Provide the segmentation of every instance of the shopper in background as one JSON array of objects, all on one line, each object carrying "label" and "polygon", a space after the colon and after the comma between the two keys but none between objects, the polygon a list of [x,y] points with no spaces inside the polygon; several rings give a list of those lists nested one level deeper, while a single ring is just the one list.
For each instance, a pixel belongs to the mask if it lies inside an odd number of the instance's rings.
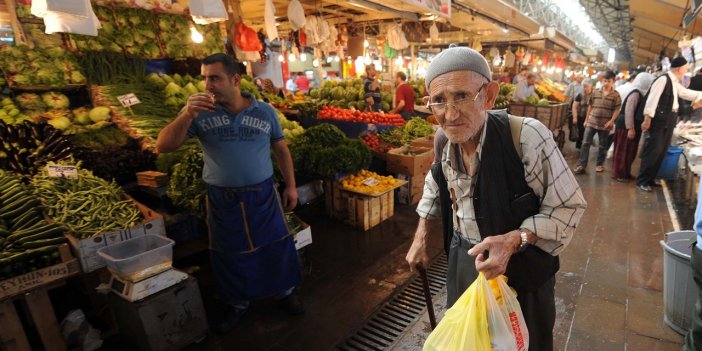
[{"label": "shopper in background", "polygon": [[520,69],[519,73],[515,75],[512,81],[512,84],[516,84],[515,85],[527,79],[528,72],[528,68],[525,66],[524,66]]},{"label": "shopper in background", "polygon": [[295,73],[291,73],[290,77],[286,82],[285,87],[288,92],[292,94],[294,94],[299,90],[295,82],[295,80],[297,76]]},{"label": "shopper in background", "polygon": [[575,98],[575,97],[583,92],[583,75],[577,75],[573,81],[569,84],[565,92],[566,98],[567,98],[566,102],[571,105]]},{"label": "shopper in background", "polygon": [[263,91],[264,89],[263,82],[261,78],[256,78],[255,80],[254,78],[254,83],[257,87],[260,90],[258,91]]},{"label": "shopper in background", "polygon": [[532,73],[529,73],[524,81],[523,80],[516,85],[515,90],[511,99],[515,102],[523,102],[527,100],[530,96],[536,96],[535,89],[536,76]]},{"label": "shopper in background", "polygon": [[[301,279],[298,257],[284,214],[296,206],[297,194],[292,160],[274,109],[266,103],[257,101],[254,96],[240,90],[240,73],[233,57],[222,54],[214,54],[203,59],[201,71],[208,92],[192,95],[178,117],[161,131],[157,140],[157,152],[162,153],[174,151],[189,138],[197,136],[204,155],[203,179],[207,185],[207,221],[210,234],[210,257],[219,297],[227,304],[226,317],[215,327],[218,332],[227,333],[235,327],[249,306],[250,301],[270,297],[277,298],[281,307],[292,315],[305,313],[300,300],[293,292]],[[281,203],[273,176],[271,148],[285,182]]]},{"label": "shopper in background", "polygon": [[606,71],[602,76],[602,80],[603,88],[592,93],[589,104],[587,115],[586,126],[580,153],[578,164],[573,172],[576,174],[585,174],[588,163],[590,147],[593,141],[595,133],[598,137],[598,150],[596,172],[603,172],[606,155],[609,146],[607,141],[610,129],[612,128],[612,123],[607,123],[611,120],[615,120],[620,113],[621,103],[621,98],[618,93],[614,90],[613,86],[615,75],[613,71]]},{"label": "shopper in background", "polygon": [[299,90],[300,91],[306,94],[309,92],[310,88],[310,82],[308,78],[306,77],[304,72],[298,72],[298,75],[295,81],[296,85]]},{"label": "shopper in background", "polygon": [[391,112],[392,113],[400,114],[405,120],[409,120],[414,112],[415,93],[411,86],[406,81],[407,77],[405,73],[399,71],[396,75],[396,91],[395,106]]},{"label": "shopper in background", "polygon": [[572,111],[572,105],[575,97],[581,94],[583,90],[583,83],[582,85],[583,77],[580,75],[575,75],[569,84],[565,92],[566,101],[568,108],[567,112],[569,131],[569,141],[577,141],[582,132],[578,127],[577,122],[577,115],[571,113]]},{"label": "shopper in background", "polygon": [[581,149],[585,128],[584,124],[586,119],[590,104],[590,100],[592,92],[592,83],[588,80],[583,83],[583,92],[577,95],[574,99],[572,106],[572,115],[573,117],[572,122],[578,127],[578,137],[576,141],[576,148]]},{"label": "shopper in background", "polygon": [[673,131],[677,122],[677,113],[679,105],[678,98],[693,101],[696,105],[702,98],[702,93],[684,88],[680,83],[680,79],[687,73],[688,67],[686,59],[682,57],[676,57],[671,62],[671,68],[669,72],[656,78],[651,86],[646,102],[644,113],[645,118],[642,124],[642,131],[644,135],[644,143],[641,155],[641,165],[637,180],[638,189],[645,192],[651,192],[655,182],[655,177],[663,161],[667,150],[670,145]]},{"label": "shopper in background", "polygon": [[[582,193],[547,127],[533,118],[516,119],[502,110],[492,111],[500,86],[492,80],[488,63],[480,53],[470,48],[452,46],[434,57],[427,70],[426,85],[429,89],[430,107],[442,127],[435,136],[435,162],[425,180],[423,196],[417,208],[420,219],[414,240],[406,258],[412,270],[420,263],[427,268],[429,264],[427,246],[429,221],[443,218],[446,243],[450,242],[447,284],[448,307],[452,305],[482,271],[489,280],[506,273],[509,285],[515,288],[529,333],[530,350],[553,350],[553,328],[556,316],[554,293],[556,272],[559,267],[558,255],[570,241],[586,206]],[[512,140],[511,132],[513,122],[520,133],[518,143]]]},{"label": "shopper in background", "polygon": [[370,111],[379,112],[382,110],[382,102],[381,98],[380,87],[377,77],[377,72],[374,65],[367,65],[365,68],[364,90],[364,94],[367,106]]},{"label": "shopper in background", "polygon": [[641,124],[644,118],[643,111],[645,104],[645,96],[654,78],[650,73],[641,73],[636,76],[635,80],[632,84],[633,88],[624,100],[620,114],[615,121],[609,121],[614,123],[616,128],[612,166],[613,178],[620,182],[624,182],[634,178],[631,174],[631,166],[636,156],[637,151],[641,134]]},{"label": "shopper in background", "polygon": [[275,95],[279,97],[284,99],[286,97],[285,96],[282,90],[276,87],[275,86],[271,79],[267,78],[266,78],[262,80],[263,88],[264,91],[270,94]]},{"label": "shopper in background", "polygon": [[698,190],[698,195],[694,228],[696,235],[694,238],[695,242],[692,246],[691,259],[691,265],[693,273],[693,279],[698,289],[698,296],[692,318],[692,325],[685,338],[685,344],[682,351],[702,351],[702,185]]},{"label": "shopper in background", "polygon": [[[688,89],[696,91],[702,91],[702,69],[698,70],[696,75],[692,77]],[[702,121],[702,109],[696,109],[692,111],[691,122],[698,123]]]}]

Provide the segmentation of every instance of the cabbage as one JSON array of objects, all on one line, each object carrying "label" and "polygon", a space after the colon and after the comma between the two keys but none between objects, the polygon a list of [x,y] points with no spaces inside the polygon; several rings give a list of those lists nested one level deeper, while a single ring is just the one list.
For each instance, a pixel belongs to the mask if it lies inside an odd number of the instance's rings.
[{"label": "cabbage", "polygon": [[51,125],[55,128],[60,130],[64,130],[69,128],[71,125],[71,123],[69,119],[65,117],[59,117],[50,120],[49,119],[47,123]]},{"label": "cabbage", "polygon": [[98,106],[89,111],[89,119],[95,123],[103,121],[108,121],[110,118],[110,112],[111,112],[109,107],[102,106]]},{"label": "cabbage", "polygon": [[183,89],[177,84],[173,82],[170,82],[165,88],[165,92],[167,97],[171,97],[177,95],[182,95],[183,93]]}]

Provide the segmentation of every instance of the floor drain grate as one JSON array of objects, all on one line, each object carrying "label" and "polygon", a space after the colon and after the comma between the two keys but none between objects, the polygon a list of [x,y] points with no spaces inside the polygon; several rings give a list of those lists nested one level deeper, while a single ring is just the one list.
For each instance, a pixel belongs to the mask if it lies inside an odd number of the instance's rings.
[{"label": "floor drain grate", "polygon": [[[384,350],[394,343],[399,336],[405,331],[407,327],[416,321],[426,306],[421,278],[417,275],[410,283],[406,285],[379,308],[369,319],[366,324],[333,349],[340,351],[373,350]],[[434,297],[444,286],[448,268],[447,256],[443,254],[435,260],[427,271],[430,291]]]}]

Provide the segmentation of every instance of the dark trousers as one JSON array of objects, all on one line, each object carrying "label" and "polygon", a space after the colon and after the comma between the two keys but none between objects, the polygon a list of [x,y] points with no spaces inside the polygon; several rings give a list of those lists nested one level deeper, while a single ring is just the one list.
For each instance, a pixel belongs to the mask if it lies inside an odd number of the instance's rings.
[{"label": "dark trousers", "polygon": [[584,168],[587,168],[589,157],[589,151],[595,135],[598,135],[598,152],[596,161],[598,166],[604,164],[606,158],[606,154],[609,146],[607,141],[609,136],[609,130],[600,130],[590,127],[586,127],[584,138],[580,153],[578,164]]},{"label": "dark trousers", "polygon": [[665,157],[667,150],[671,143],[673,130],[677,121],[677,114],[671,113],[665,120],[657,123],[653,122],[650,130],[644,134],[644,143],[641,155],[641,164],[639,174],[637,178],[637,185],[641,186],[646,185],[652,185],[659,169]]},{"label": "dark trousers", "polygon": [[578,134],[578,138],[576,142],[576,148],[580,149],[581,148],[584,136],[585,128],[584,124],[585,120],[585,116],[578,116],[577,120]]},{"label": "dark trousers", "polygon": [[698,300],[697,300],[693,317],[692,326],[685,339],[685,351],[698,351],[702,350],[702,251],[694,245],[692,252],[691,262],[694,280],[699,290]]},{"label": "dark trousers", "polygon": [[[529,333],[529,350],[546,351],[553,350],[553,331],[556,316],[555,305],[555,277],[553,277],[536,290],[528,292],[516,290],[517,296]],[[451,307],[477,277],[478,273],[475,268],[475,257],[466,253],[473,245],[455,234],[452,239],[449,255],[449,264],[447,280],[447,306]]]}]

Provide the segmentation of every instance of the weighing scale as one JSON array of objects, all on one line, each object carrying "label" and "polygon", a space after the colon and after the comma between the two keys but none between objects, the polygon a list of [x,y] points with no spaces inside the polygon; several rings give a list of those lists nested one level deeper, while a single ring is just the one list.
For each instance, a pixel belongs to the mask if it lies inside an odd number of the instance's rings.
[{"label": "weighing scale", "polygon": [[165,270],[137,281],[128,280],[113,273],[109,284],[111,291],[126,300],[132,302],[142,299],[172,286],[188,278],[188,274],[172,268]]}]

